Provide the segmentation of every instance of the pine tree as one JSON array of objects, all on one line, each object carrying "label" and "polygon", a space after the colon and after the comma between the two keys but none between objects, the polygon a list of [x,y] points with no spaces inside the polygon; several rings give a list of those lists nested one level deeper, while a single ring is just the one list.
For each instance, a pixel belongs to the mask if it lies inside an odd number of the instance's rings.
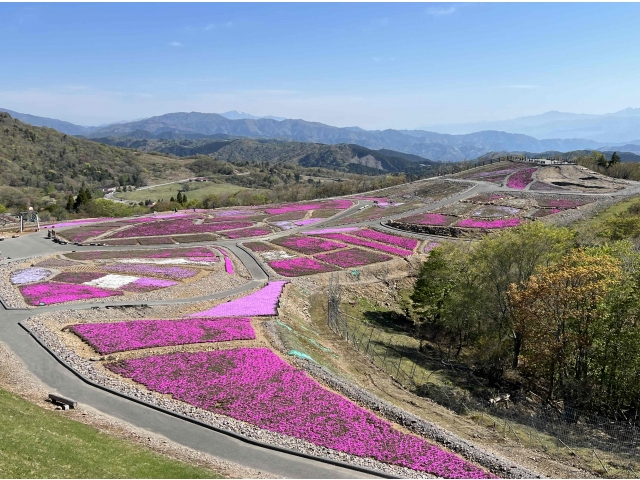
[{"label": "pine tree", "polygon": [[184,195],[183,193],[182,200],[181,204],[183,205],[187,203],[187,197],[185,193]]},{"label": "pine tree", "polygon": [[176,201],[181,204],[183,203],[183,197],[181,192],[179,191],[177,195]]},{"label": "pine tree", "polygon": [[68,197],[66,207],[65,207],[67,211],[71,212],[74,208],[74,198],[72,194],[71,193]]},{"label": "pine tree", "polygon": [[616,153],[618,152],[614,152],[612,155],[611,159],[608,164],[608,167],[610,167],[621,162],[621,157]]}]

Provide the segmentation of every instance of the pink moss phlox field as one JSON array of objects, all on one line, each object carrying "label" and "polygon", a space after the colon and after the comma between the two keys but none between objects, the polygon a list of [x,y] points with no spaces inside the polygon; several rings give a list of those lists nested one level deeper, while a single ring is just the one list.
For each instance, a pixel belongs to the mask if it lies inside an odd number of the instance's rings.
[{"label": "pink moss phlox field", "polygon": [[178,284],[178,282],[169,280],[154,278],[145,277],[141,277],[121,287],[122,290],[137,293],[142,293],[164,288],[170,287]]},{"label": "pink moss phlox field", "polygon": [[226,231],[222,234],[227,237],[232,239],[267,235],[273,233],[269,229],[261,228],[245,228],[245,229]]},{"label": "pink moss phlox field", "polygon": [[506,228],[518,226],[521,222],[519,218],[515,218],[496,220],[477,220],[469,218],[459,222],[457,226],[462,227],[473,228],[496,229]]},{"label": "pink moss phlox field", "polygon": [[358,266],[387,261],[392,259],[393,257],[383,254],[367,251],[357,248],[351,248],[336,252],[320,254],[316,255],[315,258],[331,264],[336,265],[342,268],[346,268]]},{"label": "pink moss phlox field", "polygon": [[[109,227],[97,228],[94,229],[76,233],[73,237],[68,240],[75,242],[82,242],[87,239],[103,234],[114,228],[113,226]],[[64,231],[60,233],[64,236]]]},{"label": "pink moss phlox field", "polygon": [[337,270],[333,266],[322,263],[312,258],[300,257],[298,258],[286,259],[273,261],[267,263],[271,268],[278,273],[287,277],[294,277],[334,271]]},{"label": "pink moss phlox field", "polygon": [[507,181],[507,187],[519,190],[523,190],[528,184],[532,182],[533,178],[533,174],[536,172],[537,168],[530,168],[528,169],[521,170],[512,175]]},{"label": "pink moss phlox field", "polygon": [[225,265],[225,269],[228,274],[234,274],[234,269],[233,264],[230,258],[228,257],[224,257]]},{"label": "pink moss phlox field", "polygon": [[62,272],[56,275],[51,281],[67,283],[80,284],[101,278],[106,274],[101,272],[87,271],[69,271],[65,272]]},{"label": "pink moss phlox field", "polygon": [[198,271],[188,268],[174,266],[170,266],[147,264],[115,264],[100,267],[105,271],[121,273],[127,273],[166,277],[177,280],[190,278],[198,274]]},{"label": "pink moss phlox field", "polygon": [[576,200],[566,199],[555,199],[547,200],[539,199],[538,204],[542,207],[551,207],[565,209],[578,208],[576,207],[582,206],[588,203],[587,201]]},{"label": "pink moss phlox field", "polygon": [[354,245],[363,246],[395,255],[404,256],[409,256],[414,252],[396,247],[395,247],[349,235],[340,233],[335,234],[326,234],[320,235],[321,237],[339,241]]},{"label": "pink moss phlox field", "polygon": [[15,285],[19,285],[27,283],[38,282],[48,277],[52,272],[43,268],[27,268],[12,272],[10,279],[11,283]]},{"label": "pink moss phlox field", "polygon": [[48,283],[31,284],[19,287],[22,294],[26,301],[32,305],[37,305],[41,303],[47,304],[61,303],[94,298],[102,298],[124,294],[123,292],[79,284],[47,282]]},{"label": "pink moss phlox field", "polygon": [[343,397],[324,388],[303,371],[292,367],[266,348],[239,348],[230,350],[169,354],[126,360],[106,365],[111,371],[146,386],[150,390],[169,395],[176,399],[215,413],[231,417],[271,431],[305,440],[320,446],[358,456],[370,458],[447,478],[487,478],[492,476],[478,467],[416,436],[399,432],[393,425]]},{"label": "pink moss phlox field", "polygon": [[446,215],[435,213],[425,213],[403,218],[398,220],[399,222],[412,223],[412,224],[427,225],[441,226],[446,225],[452,221]]},{"label": "pink moss phlox field", "polygon": [[334,242],[333,241],[314,237],[310,237],[291,236],[272,241],[278,245],[286,247],[304,254],[313,254],[347,247],[347,245],[342,243]]},{"label": "pink moss phlox field", "polygon": [[255,252],[259,252],[272,251],[274,250],[274,247],[268,244],[260,242],[245,242],[243,245],[251,250]]},{"label": "pink moss phlox field", "polygon": [[299,211],[304,211],[320,209],[338,209],[342,210],[347,209],[352,206],[352,201],[336,199],[338,200],[334,200],[325,202],[308,204],[288,204],[275,208],[265,209],[265,212],[271,215],[276,215]]},{"label": "pink moss phlox field", "polygon": [[369,229],[363,229],[349,234],[381,242],[382,243],[393,245],[409,250],[413,250],[418,244],[418,240],[411,238],[403,237],[389,234]]},{"label": "pink moss phlox field", "polygon": [[190,315],[190,317],[221,317],[270,316],[275,315],[278,302],[286,281],[270,281],[268,285],[257,291],[248,295],[216,306],[208,310]]},{"label": "pink moss phlox field", "polygon": [[70,330],[86,341],[100,354],[109,354],[122,351],[197,343],[207,343],[240,340],[251,340],[256,338],[254,329],[252,328],[250,318],[191,318],[174,320],[135,320],[113,323],[97,323],[73,325]]},{"label": "pink moss phlox field", "polygon": [[201,224],[197,225],[193,223],[193,219],[187,218],[167,220],[140,224],[117,232],[108,238],[122,238],[156,236],[183,234],[203,233],[207,233],[253,226],[253,222],[240,221],[234,222],[225,222]]},{"label": "pink moss phlox field", "polygon": [[357,227],[340,227],[338,228],[328,228],[324,229],[314,230],[305,231],[304,233],[308,235],[319,235],[327,233],[337,233],[354,231],[360,229]]},{"label": "pink moss phlox field", "polygon": [[158,249],[135,250],[119,251],[103,251],[76,252],[64,254],[70,258],[78,260],[122,259],[131,258],[195,258],[201,259],[205,258],[211,261],[216,261],[217,257],[212,251],[204,247],[192,247],[190,248]]},{"label": "pink moss phlox field", "polygon": [[298,226],[304,226],[311,225],[318,222],[323,220],[323,218],[308,218],[310,219],[306,219],[295,221],[294,220],[294,224]]}]

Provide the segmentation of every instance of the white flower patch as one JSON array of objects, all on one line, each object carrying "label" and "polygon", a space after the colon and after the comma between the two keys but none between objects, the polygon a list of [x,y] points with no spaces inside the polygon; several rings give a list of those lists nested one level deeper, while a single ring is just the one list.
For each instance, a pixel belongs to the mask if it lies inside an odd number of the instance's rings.
[{"label": "white flower patch", "polygon": [[110,289],[118,289],[126,285],[139,279],[139,277],[133,276],[123,275],[109,274],[97,279],[83,283],[86,285]]},{"label": "white flower patch", "polygon": [[46,278],[53,273],[49,270],[41,268],[28,268],[24,269],[15,271],[11,274],[11,283],[15,285],[20,285],[28,283],[38,282]]},{"label": "white flower patch", "polygon": [[127,259],[118,259],[113,261],[119,263],[142,263],[164,265],[210,265],[215,262],[210,262],[194,261],[183,258],[129,258]]},{"label": "white flower patch", "polygon": [[295,258],[295,255],[288,254],[288,253],[283,250],[279,250],[281,251],[267,251],[260,254],[263,259],[267,261],[284,259]]}]

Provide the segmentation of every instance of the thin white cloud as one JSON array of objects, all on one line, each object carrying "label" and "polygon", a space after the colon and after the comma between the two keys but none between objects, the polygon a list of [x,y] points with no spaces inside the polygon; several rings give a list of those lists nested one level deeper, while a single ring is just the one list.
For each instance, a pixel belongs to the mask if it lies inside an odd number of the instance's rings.
[{"label": "thin white cloud", "polygon": [[175,41],[174,41],[170,43],[171,46],[176,47],[182,47],[183,45],[182,43]]},{"label": "thin white cloud", "polygon": [[216,28],[215,24],[211,23],[208,23],[204,28],[205,31],[209,31],[214,29]]},{"label": "thin white cloud", "polygon": [[447,7],[442,6],[436,7],[428,7],[425,12],[429,15],[436,16],[440,16],[449,15],[455,13],[457,9],[456,6],[450,5],[452,6],[445,6]]}]

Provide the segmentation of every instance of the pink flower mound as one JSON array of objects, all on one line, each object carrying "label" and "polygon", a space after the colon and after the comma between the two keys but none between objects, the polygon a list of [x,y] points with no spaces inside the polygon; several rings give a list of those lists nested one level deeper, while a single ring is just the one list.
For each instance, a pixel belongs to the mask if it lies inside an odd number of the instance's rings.
[{"label": "pink flower mound", "polygon": [[180,345],[195,343],[206,343],[255,339],[255,333],[250,322],[250,318],[208,318],[194,319],[164,320],[136,320],[113,323],[79,324],[73,326],[69,329],[88,343],[100,354],[110,354],[116,352],[146,348]]},{"label": "pink flower mound", "polygon": [[514,218],[498,220],[491,220],[487,221],[477,220],[469,218],[462,221],[458,223],[459,227],[479,228],[490,229],[497,229],[513,227],[517,226],[521,223],[519,218]]},{"label": "pink flower mound", "polygon": [[307,204],[287,204],[277,208],[265,209],[265,212],[271,215],[276,215],[299,211],[304,211],[322,209],[338,209],[342,210],[347,209],[352,206],[352,202],[345,200],[333,200],[327,202]]},{"label": "pink flower mound", "polygon": [[151,291],[176,285],[179,283],[177,282],[168,280],[153,278],[143,277],[136,280],[121,287],[123,290],[138,293],[142,293]]},{"label": "pink flower mound", "polygon": [[408,250],[412,250],[418,245],[418,240],[412,238],[402,237],[385,233],[384,233],[369,229],[364,229],[350,234],[378,241],[382,243],[394,245]]},{"label": "pink flower mound", "polygon": [[177,280],[189,278],[197,275],[198,271],[191,269],[182,267],[146,264],[117,264],[100,267],[104,270],[111,272],[147,275],[166,277]]},{"label": "pink flower mound", "polygon": [[169,354],[120,361],[106,366],[115,373],[131,379],[150,389],[215,413],[232,417],[271,431],[305,440],[326,448],[430,473],[442,478],[490,478],[490,474],[455,455],[447,452],[421,438],[398,431],[391,424],[343,397],[324,388],[303,371],[291,367],[267,348],[241,348],[230,350]]},{"label": "pink flower mound", "polygon": [[208,310],[190,315],[190,317],[205,317],[268,316],[275,315],[278,302],[286,281],[273,281],[261,289],[249,295],[216,306]]},{"label": "pink flower mound", "polygon": [[120,291],[106,289],[79,284],[79,285],[68,283],[41,283],[37,284],[31,284],[19,288],[26,301],[32,305],[39,305],[40,302],[47,304],[62,303],[85,299],[109,297],[124,294]]},{"label": "pink flower mound", "polygon": [[119,231],[108,238],[123,238],[138,237],[157,236],[181,234],[204,233],[248,227],[254,224],[251,222],[228,222],[210,223],[195,225],[193,219],[187,218],[175,219],[141,224],[132,227],[125,230]]},{"label": "pink flower mound", "polygon": [[423,225],[428,225],[441,226],[446,225],[450,223],[450,219],[446,215],[434,213],[426,213],[403,218],[398,220],[400,222],[410,223],[414,224]]},{"label": "pink flower mound", "polygon": [[402,249],[376,242],[367,240],[349,235],[339,233],[335,234],[325,234],[320,236],[322,237],[337,240],[349,244],[367,247],[376,250],[382,251],[396,255],[403,256],[410,256],[413,252],[408,250]]},{"label": "pink flower mound", "polygon": [[281,239],[273,240],[275,244],[286,247],[304,254],[313,254],[347,247],[346,244],[339,243],[324,239],[312,237],[306,237],[292,236]]},{"label": "pink flower mound", "polygon": [[305,231],[304,233],[308,235],[318,235],[326,233],[335,233],[348,232],[358,230],[358,227],[343,227],[339,228],[331,228],[309,231]]},{"label": "pink flower mound", "polygon": [[329,265],[321,263],[312,258],[307,258],[302,257],[296,258],[272,261],[268,263],[271,268],[278,273],[287,277],[294,277],[328,272],[337,270],[335,268]]},{"label": "pink flower mound", "polygon": [[522,170],[510,176],[507,182],[507,187],[515,189],[522,190],[533,180],[533,174],[536,172],[537,168],[530,168],[528,169]]},{"label": "pink flower mound", "polygon": [[273,233],[269,230],[264,228],[247,228],[245,229],[228,231],[224,232],[225,236],[232,239],[249,237],[267,235]]},{"label": "pink flower mound", "polygon": [[232,274],[234,273],[234,269],[233,264],[230,258],[226,257],[224,258],[225,264],[225,269],[227,273]]},{"label": "pink flower mound", "polygon": [[193,248],[157,249],[119,251],[96,251],[67,253],[65,256],[77,260],[121,259],[128,258],[196,258],[200,261],[216,261],[217,257],[212,251],[204,247],[192,247]]},{"label": "pink flower mound", "polygon": [[358,248],[351,248],[335,252],[316,255],[315,258],[340,267],[346,268],[364,265],[391,260],[393,257],[383,254],[362,250]]}]

